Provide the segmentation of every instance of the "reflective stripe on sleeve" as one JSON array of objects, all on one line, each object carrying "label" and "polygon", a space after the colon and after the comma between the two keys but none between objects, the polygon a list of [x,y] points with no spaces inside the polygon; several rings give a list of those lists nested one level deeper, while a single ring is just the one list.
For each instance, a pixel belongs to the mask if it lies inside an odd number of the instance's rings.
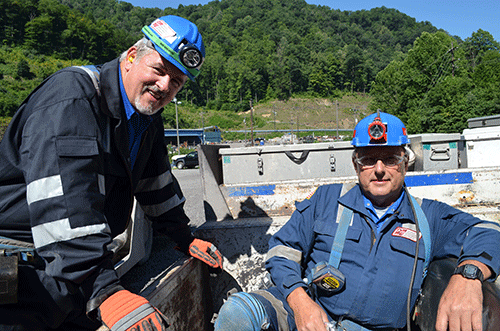
[{"label": "reflective stripe on sleeve", "polygon": [[139,181],[135,191],[135,193],[159,190],[172,183],[173,182],[172,175],[170,171],[167,171],[162,174],[156,177],[149,178],[143,179]]},{"label": "reflective stripe on sleeve", "polygon": [[493,223],[480,223],[473,226],[477,228],[482,228],[494,230],[500,232],[500,225]]},{"label": "reflective stripe on sleeve", "polygon": [[174,195],[173,197],[164,202],[159,204],[149,205],[141,205],[142,210],[143,208],[144,213],[148,215],[148,216],[157,217],[165,213],[179,205],[185,201],[185,197],[184,196],[181,200],[178,195]]},{"label": "reflective stripe on sleeve", "polygon": [[27,185],[27,193],[26,191],[27,201],[28,205],[29,205],[35,202],[63,195],[62,181],[60,175],[54,175],[56,176],[47,177],[36,180]]},{"label": "reflective stripe on sleeve", "polygon": [[104,196],[106,195],[105,188],[105,177],[102,175],[98,174],[98,185],[100,194],[104,195]]},{"label": "reflective stripe on sleeve", "polygon": [[73,239],[99,233],[111,233],[108,224],[97,224],[74,228],[71,228],[68,218],[38,225],[32,228],[33,239],[35,247],[38,248],[45,246],[52,243],[67,241]]},{"label": "reflective stripe on sleeve", "polygon": [[282,257],[295,262],[300,263],[302,259],[302,252],[293,248],[281,245],[277,245],[270,249],[267,254],[265,260],[266,261],[272,258],[273,257]]}]

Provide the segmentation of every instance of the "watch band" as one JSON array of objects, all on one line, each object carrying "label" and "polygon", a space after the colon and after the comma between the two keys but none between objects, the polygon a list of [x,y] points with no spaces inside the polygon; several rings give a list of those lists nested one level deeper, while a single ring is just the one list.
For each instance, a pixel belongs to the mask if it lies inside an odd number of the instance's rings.
[{"label": "watch band", "polygon": [[453,274],[459,274],[468,279],[479,279],[482,283],[484,280],[484,276],[480,268],[472,264],[466,264],[455,268]]}]

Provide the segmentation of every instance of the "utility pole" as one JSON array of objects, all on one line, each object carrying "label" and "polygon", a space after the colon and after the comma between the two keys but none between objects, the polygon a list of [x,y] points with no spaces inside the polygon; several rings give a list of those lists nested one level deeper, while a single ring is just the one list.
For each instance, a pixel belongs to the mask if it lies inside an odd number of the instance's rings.
[{"label": "utility pole", "polygon": [[297,112],[296,116],[297,122],[297,139],[299,136],[299,115]]},{"label": "utility pole", "polygon": [[175,105],[176,119],[176,129],[177,141],[177,145],[178,155],[180,155],[180,147],[179,130],[178,112],[177,103],[177,98],[173,97],[175,98],[173,100]]},{"label": "utility pole", "polygon": [[274,121],[274,131],[276,131],[276,112],[274,104],[273,106]]},{"label": "utility pole", "polygon": [[244,117],[243,121],[244,125],[245,139],[245,146],[247,141],[247,137],[246,122],[246,117]]},{"label": "utility pole", "polygon": [[254,125],[253,114],[253,108],[252,99],[250,99],[250,103],[251,117],[251,141],[252,139],[251,145],[254,146],[254,138],[253,129]]},{"label": "utility pole", "polygon": [[339,136],[339,132],[338,117],[338,112],[339,104],[337,100],[335,101],[336,105],[336,130],[337,134],[336,135],[338,140]]},{"label": "utility pole", "polygon": [[201,114],[202,126],[202,144],[205,144],[205,140],[204,125],[204,113],[202,110]]}]

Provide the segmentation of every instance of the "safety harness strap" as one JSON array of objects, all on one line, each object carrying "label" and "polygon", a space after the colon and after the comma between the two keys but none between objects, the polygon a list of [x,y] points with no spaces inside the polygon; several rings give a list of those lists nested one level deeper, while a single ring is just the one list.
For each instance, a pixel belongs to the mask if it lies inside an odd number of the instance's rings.
[{"label": "safety harness strap", "polygon": [[88,65],[86,66],[76,66],[74,67],[79,68],[85,71],[90,77],[96,90],[98,95],[100,96],[99,82],[100,74],[100,73],[94,65]]},{"label": "safety harness strap", "polygon": [[[331,265],[338,269],[340,263],[342,252],[344,247],[345,241],[346,236],[349,225],[353,216],[353,210],[349,208],[344,207],[342,211],[336,233],[334,238],[329,260],[329,265]],[[339,207],[341,206],[339,203]]]},{"label": "safety harness strap", "polygon": [[421,207],[422,200],[420,199],[416,200],[413,196],[409,195],[411,201],[414,207],[416,214],[418,220],[420,233],[422,234],[425,247],[424,273],[423,277],[425,278],[430,261],[431,257],[432,244],[429,224],[427,219]]}]

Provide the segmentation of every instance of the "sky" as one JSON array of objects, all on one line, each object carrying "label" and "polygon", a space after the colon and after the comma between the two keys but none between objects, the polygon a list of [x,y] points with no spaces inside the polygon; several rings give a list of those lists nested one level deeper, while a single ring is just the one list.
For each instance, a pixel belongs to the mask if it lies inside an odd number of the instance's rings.
[{"label": "sky", "polygon": [[[384,6],[388,8],[394,8],[405,14],[416,19],[417,22],[428,21],[435,27],[446,31],[453,36],[458,36],[463,39],[471,37],[472,33],[480,29],[487,31],[491,34],[496,41],[500,42],[500,0],[387,0],[383,1],[373,0],[366,0],[362,1],[354,0],[306,0],[308,4],[327,6],[333,9],[339,9],[342,11],[370,10],[372,8]],[[166,7],[178,8],[179,4],[188,5],[207,4],[210,0],[169,0],[165,1],[157,0],[123,0],[135,6],[146,7],[157,7],[163,9]]]}]

